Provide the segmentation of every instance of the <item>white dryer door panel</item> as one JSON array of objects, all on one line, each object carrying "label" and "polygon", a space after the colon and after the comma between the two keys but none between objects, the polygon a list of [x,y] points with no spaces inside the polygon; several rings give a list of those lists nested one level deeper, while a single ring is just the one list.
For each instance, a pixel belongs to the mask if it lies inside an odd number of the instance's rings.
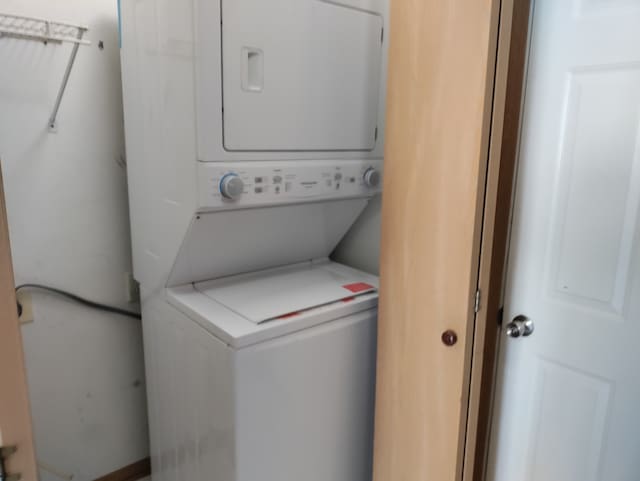
[{"label": "white dryer door panel", "polygon": [[382,35],[383,21],[381,16],[344,5],[317,0],[222,0],[222,39],[224,126],[224,146],[229,151],[293,151],[372,150],[375,146],[382,53]]}]

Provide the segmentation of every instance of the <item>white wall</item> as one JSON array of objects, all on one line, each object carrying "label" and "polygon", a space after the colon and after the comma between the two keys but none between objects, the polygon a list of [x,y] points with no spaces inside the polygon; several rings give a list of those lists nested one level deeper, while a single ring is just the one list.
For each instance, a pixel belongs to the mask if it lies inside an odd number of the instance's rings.
[{"label": "white wall", "polygon": [[332,259],[377,275],[379,272],[379,267],[381,211],[381,197],[378,196],[372,200],[367,208],[337,247],[332,256]]},{"label": "white wall", "polygon": [[[60,110],[57,134],[47,133],[47,122],[71,47],[0,38],[0,146],[15,271],[17,283],[36,282],[54,285],[104,303],[134,309],[125,299],[124,277],[131,267],[125,168],[117,162],[124,153],[118,43],[116,0],[0,0],[0,11],[88,24],[92,46],[81,48]],[[89,480],[147,456],[148,452],[141,331],[138,320],[97,312],[46,294],[34,293],[35,322],[23,327],[38,460],[61,472],[73,474],[75,481]],[[41,470],[43,481],[60,479]],[[104,40],[105,50],[98,50],[98,40]]]}]

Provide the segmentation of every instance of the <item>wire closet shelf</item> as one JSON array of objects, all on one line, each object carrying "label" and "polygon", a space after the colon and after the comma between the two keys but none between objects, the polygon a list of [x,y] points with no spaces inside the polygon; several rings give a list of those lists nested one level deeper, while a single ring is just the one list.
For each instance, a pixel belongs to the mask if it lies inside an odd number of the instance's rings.
[{"label": "wire closet shelf", "polygon": [[53,21],[31,17],[0,13],[0,39],[4,37],[37,41],[45,44],[54,43],[59,44],[66,43],[73,44],[71,52],[52,112],[48,121],[48,128],[50,132],[57,132],[56,118],[78,50],[80,45],[90,45],[91,42],[83,38],[88,29],[86,26],[76,25],[69,23]]},{"label": "wire closet shelf", "polygon": [[72,24],[22,16],[0,13],[0,36],[4,36],[27,39],[45,42],[54,42],[61,43],[63,42],[86,45],[90,45],[90,42],[82,38],[84,34],[89,28]]}]

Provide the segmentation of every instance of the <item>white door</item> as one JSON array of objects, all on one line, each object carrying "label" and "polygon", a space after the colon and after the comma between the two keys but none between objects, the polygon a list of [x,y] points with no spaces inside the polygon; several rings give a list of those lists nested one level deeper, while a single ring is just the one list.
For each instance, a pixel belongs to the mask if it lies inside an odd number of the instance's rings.
[{"label": "white door", "polygon": [[640,0],[538,0],[534,2],[531,42],[505,303],[505,324],[518,315],[528,316],[536,327],[531,336],[512,338],[503,332],[500,366],[501,377],[497,392],[488,481],[638,481],[640,477],[640,231],[639,226],[640,180]]}]

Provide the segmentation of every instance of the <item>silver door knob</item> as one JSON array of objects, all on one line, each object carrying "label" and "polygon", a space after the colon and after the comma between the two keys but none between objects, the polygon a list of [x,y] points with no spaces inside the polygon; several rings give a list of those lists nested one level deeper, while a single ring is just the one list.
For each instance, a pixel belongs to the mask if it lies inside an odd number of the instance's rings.
[{"label": "silver door knob", "polygon": [[523,315],[518,315],[509,323],[506,326],[505,333],[510,337],[517,338],[521,336],[526,337],[531,335],[534,331],[534,324],[532,320],[527,317]]}]

